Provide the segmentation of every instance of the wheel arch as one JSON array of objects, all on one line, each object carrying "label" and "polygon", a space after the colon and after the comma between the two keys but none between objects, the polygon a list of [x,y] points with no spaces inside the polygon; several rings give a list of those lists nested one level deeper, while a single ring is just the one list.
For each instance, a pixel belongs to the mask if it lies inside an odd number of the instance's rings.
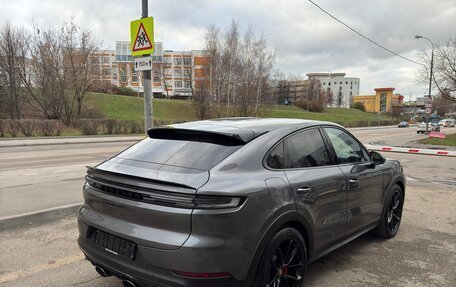
[{"label": "wheel arch", "polygon": [[244,283],[244,287],[248,287],[253,281],[257,271],[258,265],[268,244],[275,234],[281,230],[288,227],[295,228],[302,235],[306,245],[307,262],[310,262],[313,250],[313,239],[311,226],[308,223],[297,211],[291,211],[284,214],[279,217],[271,224],[269,226],[263,234],[259,243],[255,251],[250,264],[248,274]]}]

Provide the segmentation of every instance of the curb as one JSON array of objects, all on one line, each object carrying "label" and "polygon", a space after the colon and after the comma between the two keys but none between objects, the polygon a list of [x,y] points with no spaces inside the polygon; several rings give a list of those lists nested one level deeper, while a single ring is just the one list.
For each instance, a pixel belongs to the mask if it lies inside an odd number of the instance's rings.
[{"label": "curb", "polygon": [[141,140],[141,138],[137,138],[139,139],[124,140],[112,141],[107,140],[103,141],[94,141],[74,142],[58,142],[38,143],[17,143],[9,145],[0,144],[0,148],[13,147],[37,146],[39,146],[58,145],[75,144],[84,144],[105,143],[110,143],[131,142],[135,142]]},{"label": "curb", "polygon": [[16,215],[4,217],[0,217],[0,231],[19,228],[31,225],[37,225],[57,220],[70,215],[75,215],[80,207],[82,206],[82,203],[76,203],[78,204],[73,204],[57,207]]}]

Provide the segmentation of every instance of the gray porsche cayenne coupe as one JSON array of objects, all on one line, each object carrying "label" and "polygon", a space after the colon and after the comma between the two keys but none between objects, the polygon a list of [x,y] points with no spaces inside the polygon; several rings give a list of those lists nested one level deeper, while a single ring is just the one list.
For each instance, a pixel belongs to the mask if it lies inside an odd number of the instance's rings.
[{"label": "gray porsche cayenne coupe", "polygon": [[102,276],[115,276],[121,279],[124,286],[183,286],[214,287],[237,286],[302,286],[308,264],[372,229],[381,237],[391,238],[398,232],[405,195],[405,177],[399,161],[387,160],[377,152],[369,152],[357,139],[341,126],[327,122],[287,119],[230,118],[186,123],[148,130],[148,137],[115,156],[88,170],[83,190],[84,204],[78,212],[79,235],[78,244],[88,259]]}]

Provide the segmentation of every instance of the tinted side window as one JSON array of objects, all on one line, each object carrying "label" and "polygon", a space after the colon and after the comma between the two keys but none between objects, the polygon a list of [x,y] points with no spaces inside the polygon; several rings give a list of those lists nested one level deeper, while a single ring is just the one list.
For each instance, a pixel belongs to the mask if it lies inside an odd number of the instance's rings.
[{"label": "tinted side window", "polygon": [[348,163],[365,162],[369,161],[369,157],[356,140],[351,136],[347,133],[342,130],[334,128],[324,128],[332,144],[339,162],[342,163]]},{"label": "tinted side window", "polygon": [[298,168],[322,166],[331,164],[331,162],[321,135],[318,129],[308,129],[293,135],[284,141],[285,159],[285,168]]},{"label": "tinted side window", "polygon": [[283,142],[282,142],[274,148],[268,155],[266,158],[266,165],[271,168],[278,169],[282,169],[284,166]]}]

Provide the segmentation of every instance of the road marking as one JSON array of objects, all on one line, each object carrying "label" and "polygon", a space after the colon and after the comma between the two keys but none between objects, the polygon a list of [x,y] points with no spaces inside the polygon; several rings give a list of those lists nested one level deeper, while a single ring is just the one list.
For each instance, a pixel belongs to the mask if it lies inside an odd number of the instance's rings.
[{"label": "road marking", "polygon": [[10,273],[0,276],[0,283],[4,283],[10,281],[16,280],[20,278],[26,277],[44,271],[58,268],[84,259],[84,254],[79,254],[77,255],[70,256],[63,258],[57,259],[51,263],[34,266],[14,272]]},{"label": "road marking", "polygon": [[56,173],[67,172],[71,170],[57,170],[53,172]]},{"label": "road marking", "polygon": [[406,175],[406,179],[412,181],[417,181],[417,179],[407,176]]}]

